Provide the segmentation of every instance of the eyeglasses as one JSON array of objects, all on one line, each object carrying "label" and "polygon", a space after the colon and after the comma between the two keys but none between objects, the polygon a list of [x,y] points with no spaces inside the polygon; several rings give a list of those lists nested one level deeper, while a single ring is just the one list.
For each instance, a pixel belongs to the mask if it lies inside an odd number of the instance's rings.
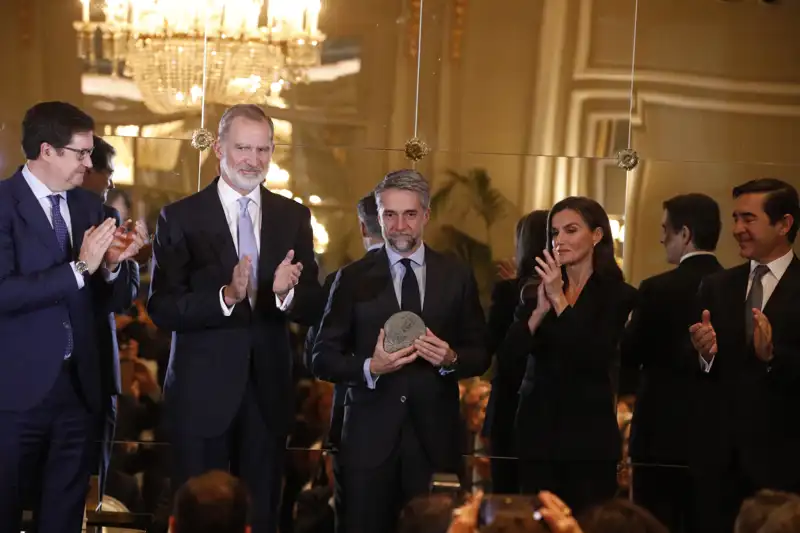
[{"label": "eyeglasses", "polygon": [[94,148],[83,149],[79,149],[66,146],[62,148],[69,151],[70,151],[76,154],[79,161],[84,160],[87,156],[91,156],[93,152]]}]

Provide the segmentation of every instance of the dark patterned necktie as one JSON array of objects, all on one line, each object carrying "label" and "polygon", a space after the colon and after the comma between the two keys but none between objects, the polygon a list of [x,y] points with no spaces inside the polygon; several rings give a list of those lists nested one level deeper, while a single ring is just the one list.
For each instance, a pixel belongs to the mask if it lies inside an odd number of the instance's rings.
[{"label": "dark patterned necktie", "polygon": [[[60,208],[61,196],[56,194],[48,197],[51,204],[51,218],[54,231],[65,261],[69,261],[71,257],[71,247],[68,227],[61,213]],[[67,343],[65,347],[64,358],[67,359],[72,355],[73,347],[73,336],[70,321],[65,321],[63,325],[67,331]]]},{"label": "dark patterned necktie", "polygon": [[768,266],[764,265],[758,265],[754,270],[751,288],[746,300],[745,319],[745,325],[746,339],[749,346],[753,341],[755,324],[752,309],[757,309],[762,310],[763,302],[763,286],[762,279],[770,270]]},{"label": "dark patterned necktie", "polygon": [[418,281],[412,267],[411,259],[405,258],[400,261],[405,268],[405,273],[402,281],[401,292],[401,310],[413,312],[418,315],[422,315],[422,308]]}]

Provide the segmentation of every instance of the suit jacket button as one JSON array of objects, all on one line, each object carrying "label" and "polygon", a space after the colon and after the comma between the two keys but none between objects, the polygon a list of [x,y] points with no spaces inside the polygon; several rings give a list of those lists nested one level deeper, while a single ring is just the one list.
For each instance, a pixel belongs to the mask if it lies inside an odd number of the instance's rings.
[{"label": "suit jacket button", "polygon": [[407,398],[405,397],[407,396],[401,396],[400,401],[402,402],[400,403],[405,403]]}]

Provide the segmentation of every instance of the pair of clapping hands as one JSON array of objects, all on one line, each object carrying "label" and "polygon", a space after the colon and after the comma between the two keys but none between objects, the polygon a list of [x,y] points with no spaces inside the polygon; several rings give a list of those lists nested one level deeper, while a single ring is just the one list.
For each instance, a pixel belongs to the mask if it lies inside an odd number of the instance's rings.
[{"label": "pair of clapping hands", "polygon": [[138,221],[134,226],[130,219],[118,227],[114,218],[108,218],[98,226],[91,226],[85,233],[78,256],[78,260],[86,263],[89,274],[93,274],[103,263],[109,271],[115,271],[120,263],[135,256],[148,241],[148,236],[144,222]]},{"label": "pair of clapping hands", "polygon": [[[689,328],[692,344],[695,349],[707,362],[712,360],[717,355],[718,347],[716,332],[711,321],[711,314],[709,310],[704,310],[700,321]],[[753,343],[757,357],[764,362],[770,362],[773,357],[773,350],[772,329],[768,318],[757,307],[750,310],[753,314]]]},{"label": "pair of clapping hands", "polygon": [[437,337],[430,329],[426,327],[426,334],[416,339],[412,345],[392,353],[387,353],[384,348],[384,342],[385,334],[384,329],[380,330],[373,355],[370,361],[370,374],[377,376],[394,372],[411,363],[420,357],[437,367],[446,366],[454,363],[457,357],[447,342]]},{"label": "pair of clapping hands", "polygon": [[[275,271],[273,279],[273,291],[282,302],[292,289],[298,284],[303,268],[302,262],[293,263],[294,257],[294,250],[289,250],[285,257],[278,266]],[[247,289],[253,269],[253,259],[246,254],[234,268],[231,281],[223,290],[223,295],[226,305],[230,307],[242,301],[247,295]]]}]

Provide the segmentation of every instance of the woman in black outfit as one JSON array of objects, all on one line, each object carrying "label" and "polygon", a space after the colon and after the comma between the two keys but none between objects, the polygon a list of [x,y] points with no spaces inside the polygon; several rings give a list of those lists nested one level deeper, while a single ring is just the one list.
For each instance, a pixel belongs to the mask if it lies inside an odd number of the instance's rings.
[{"label": "woman in black outfit", "polygon": [[496,283],[492,292],[492,301],[488,316],[488,332],[487,352],[498,355],[495,367],[482,435],[490,440],[492,490],[496,493],[507,494],[519,492],[518,470],[516,458],[516,445],[514,435],[514,422],[518,401],[518,392],[525,369],[524,358],[512,359],[499,357],[498,349],[515,318],[515,311],[519,306],[522,287],[537,278],[535,257],[540,256],[547,245],[547,210],[536,210],[521,218],[516,229],[516,275],[513,279],[503,280]]},{"label": "woman in black outfit", "polygon": [[548,215],[548,249],[542,258],[537,258],[536,270],[541,279],[535,304],[528,304],[522,318],[510,327],[502,348],[502,358],[527,358],[526,372],[520,389],[516,425],[521,487],[524,494],[547,490],[560,495],[575,512],[614,496],[616,491],[616,468],[621,455],[621,440],[616,420],[612,376],[619,340],[636,299],[636,290],[625,283],[614,257],[611,231],[607,214],[596,201],[582,197],[569,197],[557,203]]}]

